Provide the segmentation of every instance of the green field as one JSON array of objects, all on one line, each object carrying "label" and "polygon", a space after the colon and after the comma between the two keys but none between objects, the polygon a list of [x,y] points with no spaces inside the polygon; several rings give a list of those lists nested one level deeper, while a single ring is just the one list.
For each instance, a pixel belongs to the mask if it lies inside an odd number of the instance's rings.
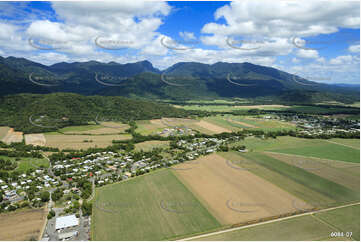
[{"label": "green field", "polygon": [[20,172],[24,173],[31,168],[36,169],[40,167],[41,166],[48,168],[49,166],[49,162],[47,159],[43,159],[26,157],[20,157],[20,161],[16,161],[16,158],[14,157],[0,156],[0,158],[6,160],[10,160],[13,162],[17,162],[18,166],[17,167],[15,170]]},{"label": "green field", "polygon": [[351,240],[351,238],[347,238],[346,236],[337,238],[331,236],[331,232],[344,232],[344,236],[346,232],[352,232],[352,238],[355,240],[360,240],[359,234],[360,232],[360,206],[358,205],[318,213],[314,215],[307,215],[266,224],[224,233],[205,237],[196,240],[215,241],[275,241],[279,240],[284,241],[301,240],[309,241],[314,240]]},{"label": "green field", "polygon": [[287,106],[277,105],[253,105],[255,106],[250,105],[246,105],[242,106],[238,105],[228,105],[224,104],[226,105],[184,105],[180,106],[176,105],[176,107],[179,107],[188,110],[196,110],[214,112],[229,112],[242,110],[245,111],[252,109],[274,110],[284,110],[288,108]]},{"label": "green field", "polygon": [[64,133],[78,132],[87,131],[95,130],[104,127],[99,125],[93,124],[95,125],[88,125],[76,126],[72,126],[66,127],[59,129],[59,132]]},{"label": "green field", "polygon": [[185,236],[200,232],[207,231],[220,227],[218,222],[201,204],[194,196],[176,177],[170,170],[161,170],[156,172],[123,182],[97,189],[93,207],[92,228],[92,240],[166,240],[181,236]]},{"label": "green field", "polygon": [[334,139],[330,139],[330,141],[341,144],[352,147],[358,149],[360,149],[360,139],[346,139],[336,138],[332,138]]},{"label": "green field", "polygon": [[[331,199],[335,202],[334,204],[359,201],[359,194],[346,187],[316,175],[301,168],[294,166],[260,153],[249,153],[241,155],[248,159],[255,162],[260,165],[281,175],[289,178],[297,183],[301,184],[314,191],[327,197]],[[329,204],[319,204],[320,207],[326,206]],[[300,195],[298,195],[301,199]]]},{"label": "green field", "polygon": [[[308,139],[292,137],[288,136],[278,137],[275,139],[270,138],[268,139],[262,139],[254,137],[248,137],[244,140],[237,143],[237,145],[244,145],[251,151],[269,151],[290,154],[313,157],[324,159],[337,160],[356,163],[360,163],[360,150],[328,142],[327,140],[317,139]],[[348,142],[352,145],[357,145],[359,140],[352,139],[348,140],[344,139],[340,139],[333,142],[337,142],[341,143],[341,140]]]},{"label": "green field", "polygon": [[307,146],[294,148],[290,148],[276,149],[271,151],[275,152],[298,155],[307,156],[325,159],[336,160],[356,163],[360,163],[360,150],[344,146],[326,142],[320,142],[319,144],[312,146]]}]

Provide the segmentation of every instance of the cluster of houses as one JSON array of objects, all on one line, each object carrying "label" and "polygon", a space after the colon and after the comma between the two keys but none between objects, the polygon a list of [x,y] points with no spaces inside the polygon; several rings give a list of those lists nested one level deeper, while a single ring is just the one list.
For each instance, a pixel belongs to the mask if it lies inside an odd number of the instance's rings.
[{"label": "cluster of houses", "polygon": [[303,115],[302,116],[298,115],[294,115],[290,116],[281,116],[281,121],[289,121],[297,125],[297,127],[302,130],[298,133],[315,136],[322,135],[332,135],[338,133],[351,134],[360,132],[360,124],[359,120],[346,119],[342,118],[329,117],[325,116]]},{"label": "cluster of houses", "polygon": [[166,128],[156,134],[167,137],[172,136],[180,136],[193,135],[196,133],[193,130],[187,127],[174,127],[170,128]]},{"label": "cluster of houses", "polygon": [[[17,207],[21,207],[21,203],[28,197],[29,201],[35,203],[41,200],[40,196],[41,192],[51,189],[51,188],[59,185],[59,181],[53,177],[49,176],[46,168],[39,168],[29,174],[24,173],[15,178],[13,177],[4,178],[0,179],[0,196],[2,193],[2,204],[11,204]],[[7,211],[10,205],[6,205],[2,210]],[[31,192],[32,196],[29,195]]]}]

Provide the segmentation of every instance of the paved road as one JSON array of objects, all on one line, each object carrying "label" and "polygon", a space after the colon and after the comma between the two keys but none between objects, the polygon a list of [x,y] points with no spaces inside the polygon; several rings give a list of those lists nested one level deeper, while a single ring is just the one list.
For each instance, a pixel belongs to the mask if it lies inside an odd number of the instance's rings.
[{"label": "paved road", "polygon": [[317,211],[307,212],[302,214],[294,215],[282,218],[272,220],[253,224],[239,227],[235,228],[227,229],[220,231],[205,234],[186,238],[180,240],[180,241],[184,241],[195,240],[205,237],[216,235],[220,234],[248,228],[271,223],[289,219],[304,216],[316,214],[322,212],[324,212],[337,209],[356,205],[360,204],[360,202],[356,202],[358,203],[354,203],[335,207],[331,208],[323,209]]}]

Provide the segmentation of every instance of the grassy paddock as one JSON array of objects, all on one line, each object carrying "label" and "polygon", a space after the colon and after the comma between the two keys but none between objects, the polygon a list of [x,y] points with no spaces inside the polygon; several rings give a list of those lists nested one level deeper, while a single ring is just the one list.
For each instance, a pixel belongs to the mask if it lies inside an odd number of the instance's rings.
[{"label": "grassy paddock", "polygon": [[166,240],[181,236],[184,236],[214,229],[221,226],[218,222],[202,205],[194,196],[176,177],[169,169],[157,172],[139,177],[123,182],[97,189],[96,196],[93,208],[92,231],[92,240]]}]

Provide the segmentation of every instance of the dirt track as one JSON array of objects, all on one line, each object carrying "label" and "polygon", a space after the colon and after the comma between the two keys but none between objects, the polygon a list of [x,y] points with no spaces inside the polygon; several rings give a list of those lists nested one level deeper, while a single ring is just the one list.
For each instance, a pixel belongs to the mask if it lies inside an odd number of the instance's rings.
[{"label": "dirt track", "polygon": [[192,169],[180,169],[187,164],[182,164],[176,167],[175,173],[186,185],[205,205],[214,216],[223,224],[234,224],[251,220],[278,215],[288,213],[296,210],[293,203],[302,204],[303,208],[312,208],[302,201],[272,184],[260,178],[249,171],[232,168],[223,157],[214,154],[199,159],[197,163],[192,166]]}]

